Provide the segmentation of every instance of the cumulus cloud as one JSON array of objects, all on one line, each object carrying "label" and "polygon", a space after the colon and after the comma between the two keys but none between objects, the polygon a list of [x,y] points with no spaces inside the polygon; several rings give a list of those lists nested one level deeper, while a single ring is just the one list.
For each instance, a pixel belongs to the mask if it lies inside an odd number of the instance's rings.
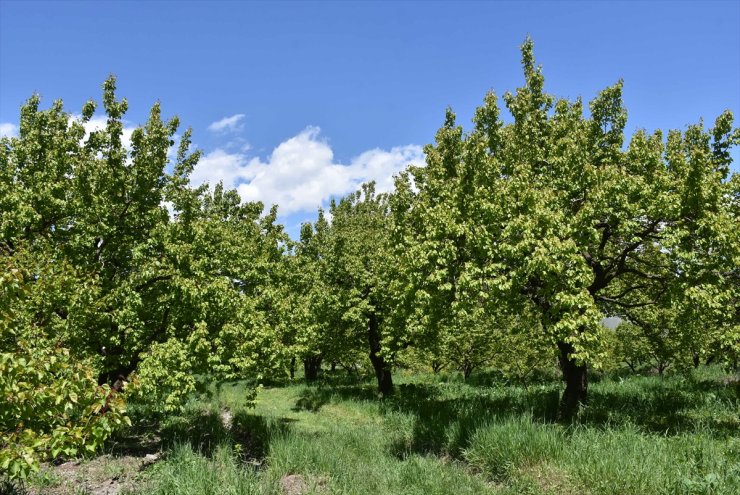
[{"label": "cumulus cloud", "polygon": [[213,185],[221,180],[227,187],[232,188],[236,187],[237,183],[246,179],[246,171],[248,164],[248,160],[245,154],[239,153],[230,153],[221,149],[217,149],[202,156],[191,174],[191,183],[196,186],[205,183]]},{"label": "cumulus cloud", "polygon": [[16,137],[18,134],[18,130],[19,130],[18,126],[12,123],[0,123],[0,137]]},{"label": "cumulus cloud", "polygon": [[245,115],[243,114],[237,114],[232,116],[221,119],[212,123],[208,126],[208,130],[215,132],[235,131],[240,129],[242,125],[241,122]]},{"label": "cumulus cloud", "polygon": [[346,163],[335,162],[333,151],[328,143],[320,138],[320,130],[316,127],[308,127],[297,135],[279,144],[268,158],[250,157],[244,152],[231,153],[219,148],[203,156],[191,176],[192,184],[197,185],[207,182],[213,185],[221,180],[227,188],[236,188],[244,201],[260,200],[267,205],[279,204],[281,213],[285,215],[301,211],[314,211],[318,206],[323,205],[333,196],[340,196],[355,190],[364,182],[375,180],[378,193],[393,189],[393,176],[411,163],[419,165],[424,163],[422,146],[410,145],[395,147],[389,150],[375,149],[366,151]]}]

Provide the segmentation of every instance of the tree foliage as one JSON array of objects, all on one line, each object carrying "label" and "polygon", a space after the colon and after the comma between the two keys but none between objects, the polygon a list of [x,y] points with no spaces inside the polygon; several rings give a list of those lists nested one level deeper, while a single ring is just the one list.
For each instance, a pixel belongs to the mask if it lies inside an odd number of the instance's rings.
[{"label": "tree foliage", "polygon": [[[235,191],[225,191],[222,186],[191,188],[188,179],[200,153],[190,153],[190,130],[184,132],[175,151],[178,118],[162,121],[159,103],[153,106],[147,123],[131,132],[130,143],[124,141],[123,122],[128,102],[116,99],[114,78],[104,83],[103,105],[107,121],[103,129],[89,129],[97,104],[88,102],[77,117],[64,112],[61,100],[42,111],[38,95],[22,106],[19,137],[0,141],[0,264],[9,267],[10,276],[3,278],[0,337],[3,372],[2,389],[2,469],[21,477],[43,457],[94,450],[114,427],[125,420],[119,389],[128,382],[124,393],[154,402],[165,410],[176,409],[194,388],[196,374],[208,374],[218,379],[257,378],[279,366],[280,351],[273,336],[279,305],[273,287],[280,276],[286,237],[276,220],[276,208],[263,216],[261,203],[242,203]],[[31,419],[29,406],[45,412]]]},{"label": "tree foliage", "polygon": [[[61,100],[42,111],[38,95],[21,107],[19,136],[0,141],[0,469],[22,478],[42,459],[94,451],[116,427],[126,423],[125,400],[133,398],[165,411],[177,410],[198,385],[197,380],[261,379],[291,373],[302,360],[307,380],[317,378],[323,362],[356,369],[369,361],[382,394],[392,394],[395,363],[423,360],[434,369],[458,369],[466,378],[477,369],[494,366],[506,380],[526,381],[534,371],[549,368],[557,356],[566,384],[561,404],[563,418],[572,417],[587,398],[588,370],[622,361],[632,368],[678,369],[717,360],[736,365],[740,347],[740,177],[730,173],[732,147],[740,142],[730,111],[719,116],[709,130],[701,122],[682,130],[625,133],[627,118],[620,80],[588,102],[557,98],[545,91],[543,72],[536,64],[531,39],[522,45],[523,86],[502,96],[508,119],[495,93],[487,93],[467,132],[448,108],[434,143],[425,147],[426,166],[410,166],[396,177],[394,192],[377,194],[373,182],[335,201],[312,223],[303,224],[298,241],[290,240],[277,220],[277,206],[265,212],[262,203],[246,202],[221,184],[193,187],[188,179],[199,158],[187,129],[177,140],[178,118],[163,121],[159,104],[153,105],[148,120],[125,140],[124,120],[128,102],[117,99],[113,77],[103,85],[104,127],[92,128],[96,104],[88,101],[78,117],[65,112]],[[603,319],[616,315],[624,322],[613,332],[602,325]]]},{"label": "tree foliage", "polygon": [[514,122],[505,123],[495,94],[489,93],[475,115],[471,132],[464,132],[449,109],[433,145],[426,147],[427,167],[412,167],[398,179],[396,209],[401,227],[396,237],[413,318],[436,336],[444,328],[464,328],[467,318],[494,320],[503,312],[534,312],[544,333],[558,349],[567,387],[563,399],[563,413],[570,416],[587,397],[586,366],[598,366],[605,360],[603,317],[618,315],[642,327],[650,325],[645,315],[664,310],[680,312],[687,321],[675,327],[677,339],[698,340],[689,334],[701,318],[710,319],[717,333],[710,341],[722,341],[727,348],[737,348],[737,316],[728,318],[727,308],[736,308],[739,240],[736,226],[736,178],[728,182],[730,147],[738,143],[740,132],[733,128],[731,113],[722,114],[708,131],[701,124],[667,134],[639,131],[625,144],[626,110],[622,103],[622,81],[600,92],[588,106],[588,116],[581,100],[558,99],[545,92],[543,72],[535,63],[531,39],[521,47],[525,84],[502,99]]}]

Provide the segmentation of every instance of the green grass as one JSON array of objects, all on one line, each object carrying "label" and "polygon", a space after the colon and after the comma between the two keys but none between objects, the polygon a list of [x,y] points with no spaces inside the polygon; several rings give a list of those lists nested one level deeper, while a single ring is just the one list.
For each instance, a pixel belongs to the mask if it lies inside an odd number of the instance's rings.
[{"label": "green grass", "polygon": [[526,388],[498,385],[494,382],[462,382],[457,375],[398,375],[398,391],[392,398],[378,399],[372,383],[330,379],[315,385],[287,384],[260,389],[255,407],[249,408],[244,384],[223,384],[192,400],[183,414],[161,419],[157,431],[165,457],[143,472],[141,482],[130,494],[290,494],[289,480],[302,487],[294,493],[443,495],[448,494],[740,494],[740,390],[737,379],[711,369],[683,376],[602,379],[591,384],[589,404],[574,423],[564,424],[555,421],[561,383],[545,383]]}]

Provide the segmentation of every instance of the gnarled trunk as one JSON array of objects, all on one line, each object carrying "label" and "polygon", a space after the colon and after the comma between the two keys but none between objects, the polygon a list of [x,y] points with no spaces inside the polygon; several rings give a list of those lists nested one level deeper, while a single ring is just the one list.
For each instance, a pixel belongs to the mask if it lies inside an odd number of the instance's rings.
[{"label": "gnarled trunk", "polygon": [[431,367],[434,374],[438,374],[442,369],[444,367],[444,363],[443,362],[439,360],[433,359],[431,362]]},{"label": "gnarled trunk", "polygon": [[463,377],[465,381],[470,377],[476,366],[469,359],[465,359],[462,364],[461,364],[459,369],[463,372]]},{"label": "gnarled trunk", "polygon": [[320,370],[322,361],[322,356],[310,356],[305,358],[304,359],[304,374],[306,381],[314,381],[318,378],[318,374]]},{"label": "gnarled trunk", "polygon": [[377,317],[374,313],[370,315],[368,323],[368,341],[370,350],[369,357],[375,372],[378,384],[379,392],[384,395],[392,394],[393,390],[393,385],[390,362],[389,364],[381,354],[381,341],[379,327],[379,322]]},{"label": "gnarled trunk", "polygon": [[560,417],[563,419],[571,419],[578,411],[581,405],[587,401],[587,369],[586,365],[579,365],[571,356],[574,351],[572,344],[559,341],[558,346],[560,353],[559,359],[561,368],[563,373],[563,379],[566,385],[560,404]]}]

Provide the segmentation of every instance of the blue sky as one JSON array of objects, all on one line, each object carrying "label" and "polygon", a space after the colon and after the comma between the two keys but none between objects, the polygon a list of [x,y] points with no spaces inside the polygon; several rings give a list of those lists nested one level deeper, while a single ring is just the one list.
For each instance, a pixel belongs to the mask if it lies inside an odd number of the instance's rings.
[{"label": "blue sky", "polygon": [[206,157],[193,179],[225,182],[238,187],[244,198],[280,203],[289,232],[295,235],[299,221],[313,218],[316,206],[332,195],[343,194],[363,180],[375,179],[388,187],[390,175],[408,163],[422,160],[421,146],[431,141],[449,105],[466,126],[487,89],[501,94],[522,84],[518,47],[528,33],[534,39],[537,59],[543,66],[548,91],[559,96],[592,98],[598,90],[623,77],[630,129],[683,128],[703,116],[709,123],[727,107],[740,116],[740,1],[567,2],[268,2],[44,2],[0,0],[0,128],[12,132],[21,103],[36,90],[48,103],[62,97],[69,112],[78,112],[88,98],[100,99],[102,82],[110,72],[118,76],[120,95],[129,99],[128,127],[143,123],[153,101],[161,101],[165,115],[177,114],[194,132],[194,141]]}]

